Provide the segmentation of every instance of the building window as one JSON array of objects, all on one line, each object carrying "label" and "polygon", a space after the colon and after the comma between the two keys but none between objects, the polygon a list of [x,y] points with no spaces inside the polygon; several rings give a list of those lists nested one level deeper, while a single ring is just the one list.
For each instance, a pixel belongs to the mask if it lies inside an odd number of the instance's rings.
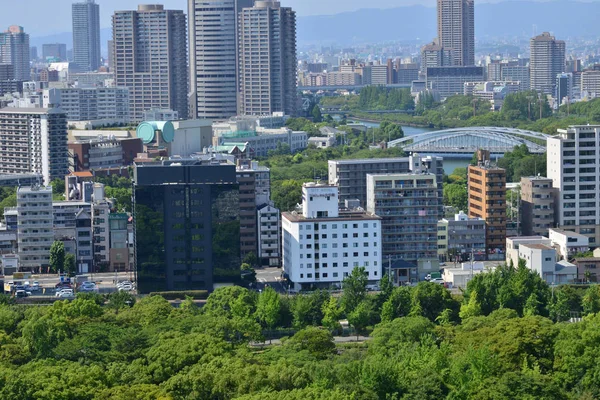
[{"label": "building window", "polygon": [[300,274],[300,278],[304,278],[304,274]]},{"label": "building window", "polygon": [[343,262],[343,267],[348,267],[348,262]]},{"label": "building window", "polygon": [[359,265],[359,263],[357,262],[353,262],[353,267],[358,267]]},{"label": "building window", "polygon": [[334,233],[333,235],[332,233],[332,238],[337,239],[338,237],[338,235]]},{"label": "building window", "polygon": [[358,224],[353,224],[353,228],[356,229],[358,228]]},{"label": "building window", "polygon": [[347,224],[343,224],[342,227],[343,229],[347,229],[348,227],[348,225]]},{"label": "building window", "polygon": [[323,273],[322,276],[323,278],[327,278],[328,277],[328,273]]},{"label": "building window", "polygon": [[344,252],[343,255],[344,258],[348,257],[348,253],[346,252]]},{"label": "building window", "polygon": [[343,248],[347,248],[348,247],[348,243],[343,243]]},{"label": "building window", "polygon": [[343,236],[343,238],[348,238],[348,234],[344,233]]},{"label": "building window", "polygon": [[359,246],[359,244],[355,242],[353,244],[353,248],[358,248]]},{"label": "building window", "polygon": [[336,262],[334,262],[332,266],[334,267],[332,268],[337,268],[338,267],[338,263]]},{"label": "building window", "polygon": [[363,228],[368,228],[368,223],[363,223]]},{"label": "building window", "polygon": [[367,252],[365,252],[363,253],[364,257],[368,257],[369,255],[369,253]]},{"label": "building window", "polygon": [[332,246],[332,248],[338,248],[338,244],[337,243],[333,243]]},{"label": "building window", "polygon": [[353,238],[358,238],[358,233],[353,233]]},{"label": "building window", "polygon": [[354,252],[353,255],[353,257],[358,257],[359,255],[359,253],[358,252]]},{"label": "building window", "polygon": [[338,253],[333,253],[332,256],[333,258],[337,258],[338,257]]},{"label": "building window", "polygon": [[337,224],[332,224],[332,229],[337,229]]},{"label": "building window", "polygon": [[312,273],[308,273],[307,276],[307,278],[312,278]]},{"label": "building window", "polygon": [[369,246],[368,242],[364,242],[363,245],[363,247],[369,247]]},{"label": "building window", "polygon": [[301,263],[300,266],[300,268],[304,268],[304,264]]},{"label": "building window", "polygon": [[338,273],[336,272],[334,272],[333,275],[334,278],[337,278],[338,277]]}]

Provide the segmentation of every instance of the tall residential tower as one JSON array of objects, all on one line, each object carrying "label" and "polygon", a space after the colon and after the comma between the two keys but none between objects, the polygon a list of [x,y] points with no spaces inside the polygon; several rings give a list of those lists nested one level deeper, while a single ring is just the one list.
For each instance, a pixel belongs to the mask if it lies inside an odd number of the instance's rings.
[{"label": "tall residential tower", "polygon": [[254,7],[244,8],[239,15],[239,78],[240,102],[238,106],[239,114],[252,115],[266,115],[275,112],[282,112],[287,115],[295,114],[296,102],[296,24],[295,13],[290,7],[281,7],[280,2],[272,0],[260,0],[255,2]]},{"label": "tall residential tower", "polygon": [[73,53],[73,58],[75,63],[82,71],[96,71],[101,65],[100,31],[99,12],[99,5],[93,0],[86,0],[81,2],[72,4]]},{"label": "tall residential tower", "polygon": [[475,64],[474,59],[474,0],[437,0],[438,37],[439,43],[444,49],[449,49],[452,51],[453,65],[470,66]]},{"label": "tall residential tower", "polygon": [[129,87],[131,121],[138,122],[142,120],[144,111],[159,108],[170,109],[177,112],[181,119],[187,119],[187,53],[186,16],[182,10],[165,10],[163,5],[139,5],[137,11],[116,11],[113,17],[113,61],[116,87]]},{"label": "tall residential tower", "polygon": [[27,81],[31,80],[30,65],[29,35],[25,33],[23,27],[14,25],[8,28],[5,32],[0,33],[0,64],[11,64],[13,67],[15,80]]},{"label": "tall residential tower", "polygon": [[237,115],[237,68],[238,62],[237,39],[237,16],[244,7],[252,7],[253,0],[188,0],[190,61],[190,86],[189,103],[190,117],[202,119],[225,119]]},{"label": "tall residential tower", "polygon": [[531,89],[546,94],[554,95],[557,79],[557,75],[565,71],[565,42],[561,40],[557,40],[546,31],[540,35],[533,37],[530,41],[530,81]]}]

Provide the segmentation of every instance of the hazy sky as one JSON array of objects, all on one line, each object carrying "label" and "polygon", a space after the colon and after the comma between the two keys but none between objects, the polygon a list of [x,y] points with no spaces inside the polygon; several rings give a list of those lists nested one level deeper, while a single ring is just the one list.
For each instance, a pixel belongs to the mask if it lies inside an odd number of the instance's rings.
[{"label": "hazy sky", "polygon": [[[71,31],[71,1],[67,0],[0,0],[2,4],[0,15],[0,29],[3,30],[10,25],[19,25],[24,26],[25,30],[33,36],[37,36]],[[373,8],[385,8],[413,4],[425,4],[431,6],[435,5],[435,0],[371,0],[367,2],[363,0],[281,0],[282,5],[294,8],[299,15],[314,15],[331,14],[355,10],[366,7]],[[100,5],[101,27],[110,27],[110,18],[114,10],[136,9],[138,4],[150,4],[155,3],[164,4],[166,8],[187,10],[187,0],[156,0],[152,1],[136,0],[95,0]]]}]

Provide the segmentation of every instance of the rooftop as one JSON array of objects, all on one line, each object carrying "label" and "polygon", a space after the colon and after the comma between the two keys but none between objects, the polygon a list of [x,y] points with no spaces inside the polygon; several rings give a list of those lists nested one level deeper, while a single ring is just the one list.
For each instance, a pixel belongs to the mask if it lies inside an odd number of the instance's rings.
[{"label": "rooftop", "polygon": [[573,259],[577,262],[600,262],[600,257],[582,257],[578,258]]},{"label": "rooftop", "polygon": [[532,249],[547,250],[553,250],[553,248],[549,246],[543,244],[535,243],[531,243],[529,244],[522,244],[521,247],[524,247]]},{"label": "rooftop", "polygon": [[567,236],[580,238],[584,239],[588,239],[588,237],[584,235],[577,233],[578,232],[569,231],[559,228],[550,228],[549,231],[551,232],[553,231],[559,234],[565,235]]},{"label": "rooftop", "polygon": [[294,223],[303,222],[336,222],[364,220],[381,220],[381,218],[375,214],[371,214],[363,211],[358,212],[356,211],[340,211],[339,216],[330,218],[326,217],[320,218],[308,218],[304,217],[301,213],[295,212],[282,212],[282,218]]},{"label": "rooftop", "polygon": [[8,107],[0,109],[0,113],[19,114],[64,114],[64,112],[57,108],[50,109],[42,108],[24,108]]}]

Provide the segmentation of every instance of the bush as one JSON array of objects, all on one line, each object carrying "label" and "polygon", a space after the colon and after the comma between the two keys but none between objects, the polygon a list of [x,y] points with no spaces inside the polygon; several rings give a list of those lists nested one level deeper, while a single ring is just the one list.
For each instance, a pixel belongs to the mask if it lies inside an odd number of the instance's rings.
[{"label": "bush", "polygon": [[150,296],[158,295],[163,297],[165,300],[185,299],[187,295],[195,300],[207,299],[208,295],[208,290],[189,290],[187,291],[176,291],[158,292],[154,292],[150,293]]}]

